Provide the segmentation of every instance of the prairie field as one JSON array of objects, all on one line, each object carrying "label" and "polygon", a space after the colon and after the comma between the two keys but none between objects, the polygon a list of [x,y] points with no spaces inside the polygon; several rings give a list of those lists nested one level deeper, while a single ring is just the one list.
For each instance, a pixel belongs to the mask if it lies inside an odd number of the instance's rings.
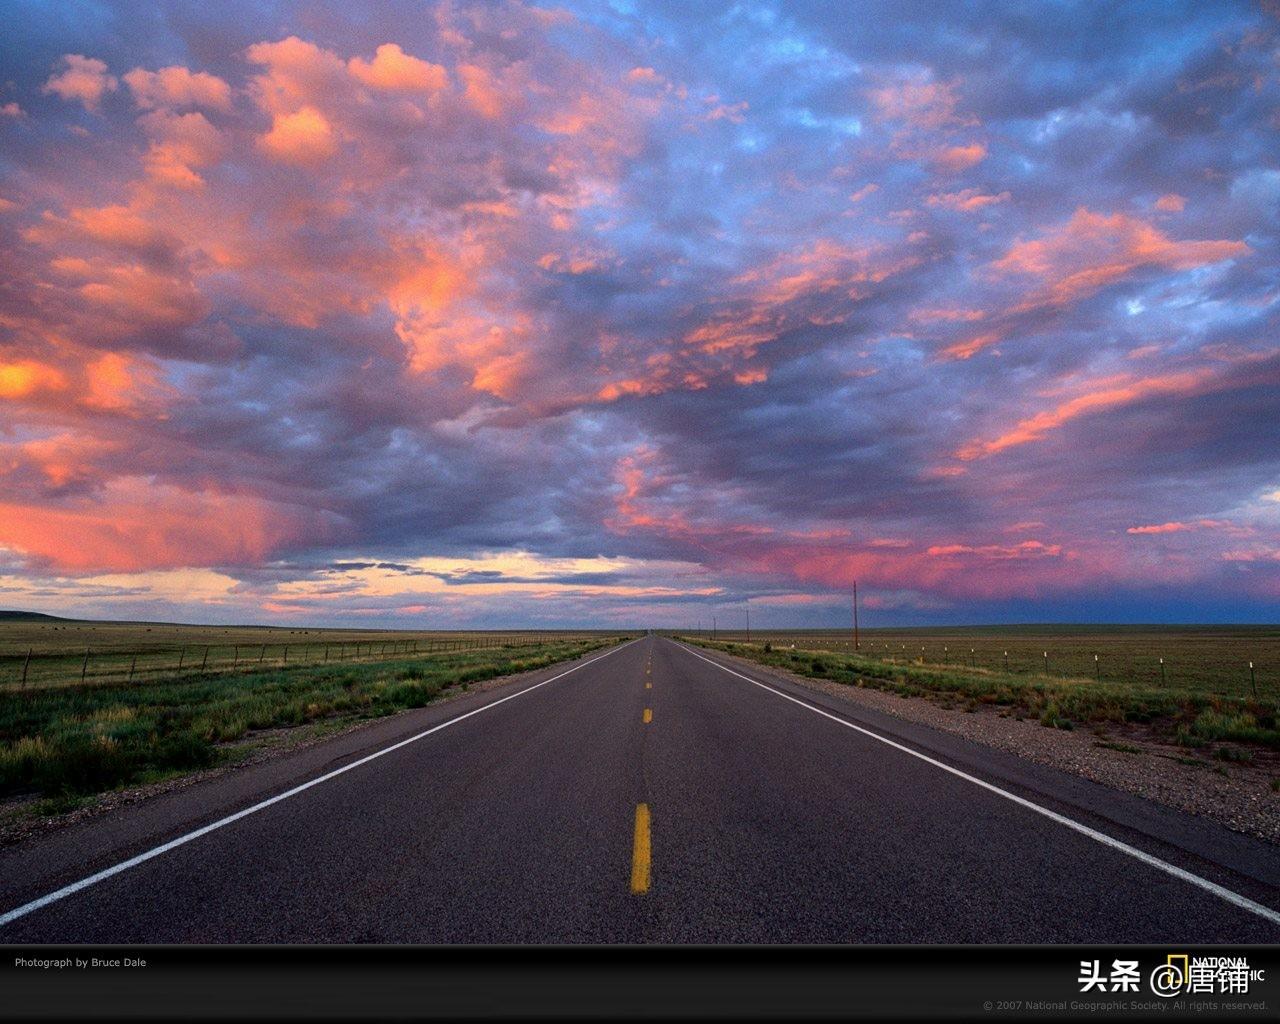
[{"label": "prairie field", "polygon": [[[1242,697],[1254,695],[1280,697],[1280,625],[1166,626],[1029,625],[860,630],[858,654],[893,664],[917,664],[985,669],[1016,676],[1094,680],[1122,685]],[[751,630],[751,641],[779,648],[854,653],[853,630]],[[745,630],[718,630],[719,641],[745,642]]]},{"label": "prairie field", "polygon": [[605,635],[590,631],[417,631],[302,628],[259,626],[216,626],[137,622],[20,619],[0,622],[0,690],[79,684],[129,682],[230,672],[253,672],[292,665],[364,662],[412,655],[469,650],[536,647]]},{"label": "prairie field", "polygon": [[[792,634],[759,634],[753,633],[750,644],[744,638],[683,636],[696,644],[832,683],[883,690],[904,697],[918,697],[970,712],[990,709],[1019,718],[1034,718],[1046,727],[1069,730],[1086,725],[1104,736],[1107,727],[1135,729],[1150,737],[1193,750],[1205,751],[1223,760],[1253,761],[1252,747],[1271,752],[1280,748],[1280,688],[1260,686],[1256,697],[1249,686],[1226,694],[1221,686],[1194,683],[1189,675],[1169,683],[1048,674],[1029,669],[1019,672],[1003,670],[1003,647],[999,647],[1001,665],[973,667],[964,660],[910,659],[889,652],[882,656],[865,646],[856,652],[831,635],[825,648],[811,636]],[[952,644],[936,640],[938,653]]]}]

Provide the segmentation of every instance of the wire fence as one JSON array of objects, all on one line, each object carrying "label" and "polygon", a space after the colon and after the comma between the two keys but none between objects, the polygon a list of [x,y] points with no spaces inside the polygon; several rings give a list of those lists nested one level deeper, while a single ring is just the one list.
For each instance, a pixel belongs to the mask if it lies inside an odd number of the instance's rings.
[{"label": "wire fence", "polygon": [[718,630],[714,636],[708,631],[692,634],[726,643],[770,644],[774,649],[857,654],[891,663],[978,669],[1022,675],[1191,690],[1241,697],[1255,696],[1273,698],[1280,696],[1280,653],[1274,640],[1257,642],[1258,656],[1252,656],[1244,643],[1234,639],[1228,644],[1184,646],[1170,640],[1163,648],[1157,638],[1142,638],[1139,642],[1107,638],[1093,644],[1083,638],[1069,645],[1052,643],[1053,638],[964,639],[865,638],[857,644],[846,636],[767,634],[756,631],[750,636],[741,630]]},{"label": "wire fence", "polygon": [[116,684],[300,666],[380,661],[441,653],[500,648],[528,648],[577,638],[540,635],[497,634],[431,638],[315,641],[284,643],[230,643],[188,644],[130,650],[85,648],[81,650],[37,651],[34,647],[22,654],[0,656],[0,690],[19,690],[81,684]]}]

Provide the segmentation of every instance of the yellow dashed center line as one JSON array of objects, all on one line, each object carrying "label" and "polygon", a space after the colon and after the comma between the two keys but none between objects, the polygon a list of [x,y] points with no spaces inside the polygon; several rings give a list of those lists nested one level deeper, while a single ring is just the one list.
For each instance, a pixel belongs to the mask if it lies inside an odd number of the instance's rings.
[{"label": "yellow dashed center line", "polygon": [[643,713],[643,721],[646,725],[652,721],[652,709],[646,708]]},{"label": "yellow dashed center line", "polygon": [[647,689],[652,689],[652,683],[650,682],[646,682],[645,687]]},{"label": "yellow dashed center line", "polygon": [[650,884],[650,862],[651,858],[650,837],[650,813],[647,803],[637,804],[635,815],[633,850],[633,860],[630,887],[632,894],[642,894],[648,891]]}]

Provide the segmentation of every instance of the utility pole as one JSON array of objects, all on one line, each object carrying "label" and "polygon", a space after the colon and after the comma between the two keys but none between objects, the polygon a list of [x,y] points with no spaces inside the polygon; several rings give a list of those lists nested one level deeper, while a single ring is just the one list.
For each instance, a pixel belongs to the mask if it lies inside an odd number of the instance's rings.
[{"label": "utility pole", "polygon": [[713,614],[713,623],[712,636],[713,642],[716,638],[716,634],[717,630],[716,625],[716,618]]},{"label": "utility pole", "polygon": [[856,579],[853,583],[853,615],[854,635],[855,651],[860,650],[857,597],[857,586]]},{"label": "utility pole", "polygon": [[749,603],[746,608],[746,641],[749,645],[751,641],[750,636],[750,628]]}]

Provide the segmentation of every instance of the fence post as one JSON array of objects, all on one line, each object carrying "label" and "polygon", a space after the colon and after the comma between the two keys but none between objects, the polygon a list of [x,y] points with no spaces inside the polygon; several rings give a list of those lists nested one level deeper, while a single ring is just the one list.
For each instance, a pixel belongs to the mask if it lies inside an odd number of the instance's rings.
[{"label": "fence post", "polygon": [[233,669],[238,667],[238,659],[239,645],[234,645]]},{"label": "fence post", "polygon": [[283,661],[286,665],[288,662],[288,650],[289,644],[284,645]]},{"label": "fence post", "polygon": [[32,654],[32,650],[30,647],[29,650],[24,661],[21,684],[22,688],[25,689],[27,682],[29,662],[30,662]]},{"label": "fence post", "polygon": [[91,650],[87,647],[86,648],[84,659],[82,664],[81,683],[85,682],[87,671],[87,667]]},{"label": "fence post", "polygon": [[266,643],[261,646],[259,664],[262,664],[265,658]]},{"label": "fence post", "polygon": [[1162,687],[1164,684],[1165,686],[1166,678],[1165,662],[1162,656],[1159,660]]},{"label": "fence post", "polygon": [[1252,694],[1256,698],[1257,694],[1255,668],[1254,670],[1254,662],[1250,660],[1249,664]]},{"label": "fence post", "polygon": [[201,672],[204,672],[207,666],[208,657],[210,648],[207,644],[204,650],[202,662],[201,667]]},{"label": "fence post", "polygon": [[329,645],[326,643],[324,646],[324,652],[323,659],[324,663],[327,663],[329,654]]},{"label": "fence post", "polygon": [[134,654],[132,659],[131,666],[128,678],[128,682],[131,683],[133,679],[136,668],[137,655]]},{"label": "fence post", "polygon": [[179,663],[177,669],[178,672],[181,672],[183,665],[185,657],[185,647],[180,648],[180,656]]}]

